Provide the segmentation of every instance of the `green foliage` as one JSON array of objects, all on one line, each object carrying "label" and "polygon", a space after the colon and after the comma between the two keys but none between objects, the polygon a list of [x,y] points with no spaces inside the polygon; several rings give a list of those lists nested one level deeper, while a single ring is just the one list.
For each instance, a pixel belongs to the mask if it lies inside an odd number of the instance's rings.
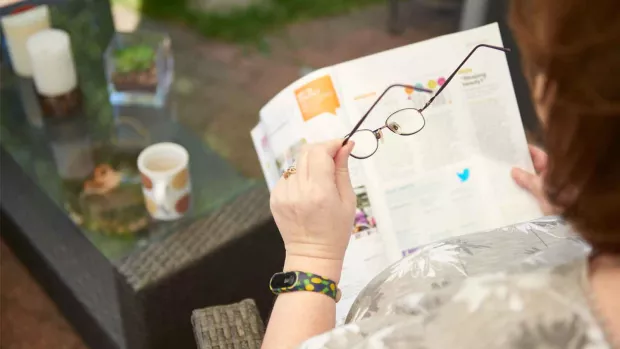
[{"label": "green foliage", "polygon": [[92,131],[95,139],[108,139],[113,126],[113,114],[111,105],[108,100],[107,83],[103,67],[104,65],[102,53],[108,45],[114,29],[110,13],[110,8],[106,1],[65,0],[62,6],[50,6],[51,15],[53,27],[66,30],[70,34],[74,58],[79,79],[79,83],[84,99],[85,116],[91,121],[93,126]]},{"label": "green foliage", "polygon": [[152,66],[155,59],[155,50],[151,47],[142,43],[141,45],[134,45],[115,51],[114,56],[116,70],[120,73],[128,73],[148,70]]},{"label": "green foliage", "polygon": [[267,33],[293,22],[315,18],[340,14],[366,5],[384,3],[385,0],[266,0],[259,4],[253,5],[243,9],[233,10],[226,13],[205,13],[189,8],[189,0],[113,0],[114,2],[132,7],[153,18],[180,21],[208,37],[237,42],[259,42],[261,37]]}]

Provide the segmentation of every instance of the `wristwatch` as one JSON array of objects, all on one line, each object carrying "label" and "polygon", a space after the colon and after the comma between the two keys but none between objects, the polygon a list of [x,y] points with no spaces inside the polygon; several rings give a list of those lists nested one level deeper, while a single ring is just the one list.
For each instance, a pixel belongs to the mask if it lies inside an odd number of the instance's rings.
[{"label": "wristwatch", "polygon": [[297,271],[290,271],[286,272],[280,272],[273,275],[270,281],[270,290],[277,295],[290,292],[303,291],[325,294],[333,299],[337,302],[340,301],[341,293],[334,281],[312,273]]}]

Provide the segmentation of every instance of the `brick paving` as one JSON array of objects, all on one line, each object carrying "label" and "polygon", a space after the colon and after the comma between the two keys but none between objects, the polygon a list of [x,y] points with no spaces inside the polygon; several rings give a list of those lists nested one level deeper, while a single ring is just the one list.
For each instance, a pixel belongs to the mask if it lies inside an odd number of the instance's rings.
[{"label": "brick paving", "polygon": [[0,240],[0,336],[0,349],[83,349],[87,348],[79,337],[75,333],[73,329],[62,316],[60,312],[8,247]]}]

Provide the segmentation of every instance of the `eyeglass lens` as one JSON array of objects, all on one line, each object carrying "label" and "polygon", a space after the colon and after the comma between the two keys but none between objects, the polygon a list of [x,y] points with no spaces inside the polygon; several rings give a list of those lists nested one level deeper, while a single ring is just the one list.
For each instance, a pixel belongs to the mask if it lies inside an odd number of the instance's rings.
[{"label": "eyeglass lens", "polygon": [[[396,134],[405,136],[414,134],[422,130],[425,124],[424,118],[420,112],[412,108],[408,108],[397,111],[388,117],[386,121],[386,128]],[[356,131],[350,139],[356,143],[352,151],[352,155],[356,158],[363,159],[369,157],[375,153],[378,148],[378,138],[377,133],[366,129]]]},{"label": "eyeglass lens", "polygon": [[396,112],[389,116],[386,121],[386,126],[393,132],[399,135],[410,135],[414,134],[418,132],[424,127],[425,121],[421,113],[415,109],[409,108],[407,109],[403,109]]},{"label": "eyeglass lens", "polygon": [[378,147],[378,141],[377,137],[373,131],[365,129],[359,130],[353,134],[350,140],[354,142],[354,146],[351,153],[352,156],[359,159],[367,158],[375,153]]}]

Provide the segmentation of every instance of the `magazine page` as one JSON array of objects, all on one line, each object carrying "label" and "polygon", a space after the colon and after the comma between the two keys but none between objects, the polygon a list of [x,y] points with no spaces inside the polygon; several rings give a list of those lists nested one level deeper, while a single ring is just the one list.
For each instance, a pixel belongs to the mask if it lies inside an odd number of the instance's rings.
[{"label": "magazine page", "polygon": [[266,130],[263,124],[261,122],[251,130],[251,136],[259,161],[264,176],[269,189],[272,190],[279,179],[281,174],[277,164],[276,159],[271,149]]},{"label": "magazine page", "polygon": [[[480,47],[473,55],[443,92],[423,114],[425,124],[419,133],[409,136],[399,136],[384,128],[377,152],[372,157],[360,161],[366,176],[366,184],[379,229],[389,248],[389,257],[394,261],[422,244],[446,238],[499,227],[543,216],[535,201],[512,181],[510,173],[512,167],[517,166],[533,171],[522,124],[504,52]],[[347,110],[352,124],[356,123],[386,87],[395,83],[415,85],[436,91],[472,48],[479,44],[503,46],[497,24],[491,24],[473,30],[449,35],[380,53],[336,66],[335,74],[342,90],[341,101]],[[372,112],[361,128],[373,130],[385,124],[387,116],[403,108],[420,107],[429,99],[429,94],[402,88],[390,90]]]},{"label": "magazine page", "polygon": [[387,254],[383,239],[377,228],[377,221],[370,203],[366,186],[358,185],[353,187],[357,198],[356,215],[351,238],[345,255],[341,279],[339,286],[341,290],[341,299],[336,305],[336,319],[337,325],[342,325],[354,301],[365,286],[377,275],[390,264],[390,259]]},{"label": "magazine page", "polygon": [[[252,131],[251,135],[268,185],[271,191],[285,170],[293,164],[303,145],[342,137],[351,130],[350,118],[341,102],[342,92],[334,76],[332,67],[313,72],[290,85],[273,98],[260,112],[260,123]],[[359,160],[351,158],[349,162],[349,168],[352,184],[357,197],[357,208],[355,221],[352,228],[350,242],[345,256],[340,285],[342,296],[336,307],[336,317],[338,324],[342,324],[356,296],[377,273],[389,265],[383,241],[377,229],[377,222],[370,203],[365,185],[366,179]]]},{"label": "magazine page", "polygon": [[332,77],[333,69],[325,68],[313,72],[296,81],[284,89],[262,108],[260,112],[260,123],[268,141],[279,172],[283,173],[288,167],[293,165],[298,153],[306,143],[315,143],[343,136],[348,127],[349,118],[340,103],[339,92]]}]

